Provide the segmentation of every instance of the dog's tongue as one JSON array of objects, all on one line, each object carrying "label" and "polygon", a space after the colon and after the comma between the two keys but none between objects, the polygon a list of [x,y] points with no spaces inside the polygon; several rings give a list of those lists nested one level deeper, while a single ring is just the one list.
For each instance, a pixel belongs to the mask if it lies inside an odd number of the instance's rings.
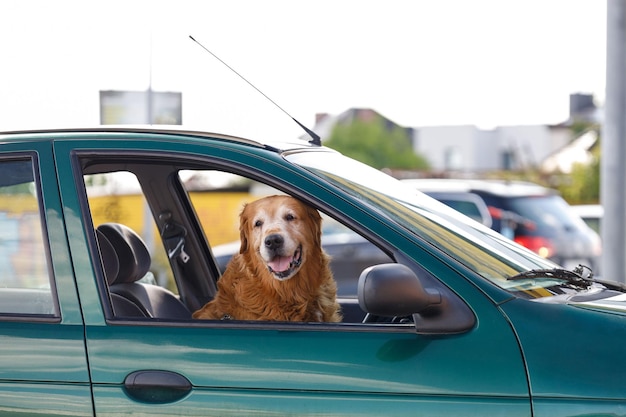
[{"label": "dog's tongue", "polygon": [[268,265],[273,271],[278,272],[282,272],[288,270],[290,266],[291,261],[292,257],[286,257],[276,256],[272,261],[268,262]]}]

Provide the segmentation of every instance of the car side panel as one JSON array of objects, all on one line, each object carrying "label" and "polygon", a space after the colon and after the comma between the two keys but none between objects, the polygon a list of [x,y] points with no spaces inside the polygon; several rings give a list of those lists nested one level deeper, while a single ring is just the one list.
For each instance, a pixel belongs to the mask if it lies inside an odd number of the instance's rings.
[{"label": "car side panel", "polygon": [[[128,409],[142,410],[151,415],[165,415],[183,410],[190,415],[235,415],[243,409],[248,416],[255,413],[313,415],[329,413],[336,415],[425,415],[436,416],[463,415],[501,415],[503,409],[511,416],[528,416],[530,412],[524,375],[519,373],[519,363],[504,341],[494,338],[492,346],[485,346],[479,333],[441,337],[419,336],[411,333],[355,332],[338,330],[312,331],[296,327],[292,330],[279,330],[225,329],[218,327],[168,327],[113,325],[88,329],[89,348],[94,378],[94,397],[98,416],[123,415],[119,404],[128,404]],[[190,380],[192,390],[183,400],[170,404],[157,404],[161,391],[154,389],[155,405],[131,397],[121,382],[131,373],[141,369],[176,373]],[[114,348],[123,344],[123,351]]]},{"label": "car side panel", "polygon": [[[502,308],[515,324],[515,329],[519,336],[527,363],[536,416],[583,415],[613,415],[615,405],[621,405],[626,412],[626,392],[622,375],[626,375],[626,356],[617,354],[626,336],[626,318],[623,314],[603,312],[571,305],[542,303],[519,299],[502,304]],[[567,414],[564,410],[579,410],[588,410]],[[544,326],[532,326],[539,321],[543,321]],[[564,411],[555,412],[556,408]],[[605,359],[613,358],[610,362]]]}]

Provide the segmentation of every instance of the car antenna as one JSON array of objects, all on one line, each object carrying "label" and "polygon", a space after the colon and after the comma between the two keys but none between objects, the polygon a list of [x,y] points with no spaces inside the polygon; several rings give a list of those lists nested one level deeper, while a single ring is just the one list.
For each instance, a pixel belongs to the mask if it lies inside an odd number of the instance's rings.
[{"label": "car antenna", "polygon": [[238,76],[268,100],[289,117],[296,123],[313,139],[308,142],[321,147],[321,138],[314,132],[310,129],[305,126],[292,116],[285,110],[265,94],[244,77],[230,66],[193,37],[194,36],[189,35],[190,39],[196,43],[215,58]]}]

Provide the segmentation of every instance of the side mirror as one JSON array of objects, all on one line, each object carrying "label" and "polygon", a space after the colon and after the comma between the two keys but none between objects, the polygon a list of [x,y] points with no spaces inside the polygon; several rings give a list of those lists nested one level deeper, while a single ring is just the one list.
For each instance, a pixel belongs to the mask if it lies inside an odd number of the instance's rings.
[{"label": "side mirror", "polygon": [[401,317],[412,316],[417,334],[459,334],[470,330],[476,325],[476,318],[472,311],[462,299],[445,286],[441,286],[437,288],[424,288],[420,279],[413,270],[403,264],[395,263],[370,266],[361,273],[358,285],[358,299],[361,309],[368,314],[364,322],[376,322],[368,319],[372,316],[395,317]]},{"label": "side mirror", "polygon": [[425,290],[415,273],[405,265],[394,263],[369,266],[361,273],[358,284],[358,299],[361,309],[370,314],[378,316],[405,316],[418,313],[431,306],[441,303],[441,294],[436,290]]}]

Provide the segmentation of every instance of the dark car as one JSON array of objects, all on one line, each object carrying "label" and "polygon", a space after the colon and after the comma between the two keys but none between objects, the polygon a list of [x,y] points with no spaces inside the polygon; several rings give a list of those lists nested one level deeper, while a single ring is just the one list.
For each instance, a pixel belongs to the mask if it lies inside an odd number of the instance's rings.
[{"label": "dark car", "polygon": [[[626,295],[621,276],[602,282],[579,270],[566,270],[394,178],[318,144],[302,140],[264,142],[204,132],[103,127],[92,129],[0,133],[0,349],[0,416],[275,416],[505,416],[514,417],[617,416],[626,414],[626,357],[621,346],[626,334]],[[374,265],[348,274],[357,285],[357,297],[338,297],[345,318],[341,323],[220,320],[195,320],[191,314],[215,296],[220,273],[214,247],[237,240],[241,206],[267,193],[284,193],[298,198],[386,255]],[[337,261],[349,256],[335,251]]]},{"label": "dark car", "polygon": [[[483,222],[492,228],[542,256],[568,269],[584,264],[598,274],[601,254],[601,242],[598,234],[584,223],[577,214],[555,190],[527,182],[516,181],[447,179],[426,179],[422,180],[406,180],[415,188],[471,217],[476,212],[482,213]],[[480,198],[478,207],[466,203],[469,196]]]}]

